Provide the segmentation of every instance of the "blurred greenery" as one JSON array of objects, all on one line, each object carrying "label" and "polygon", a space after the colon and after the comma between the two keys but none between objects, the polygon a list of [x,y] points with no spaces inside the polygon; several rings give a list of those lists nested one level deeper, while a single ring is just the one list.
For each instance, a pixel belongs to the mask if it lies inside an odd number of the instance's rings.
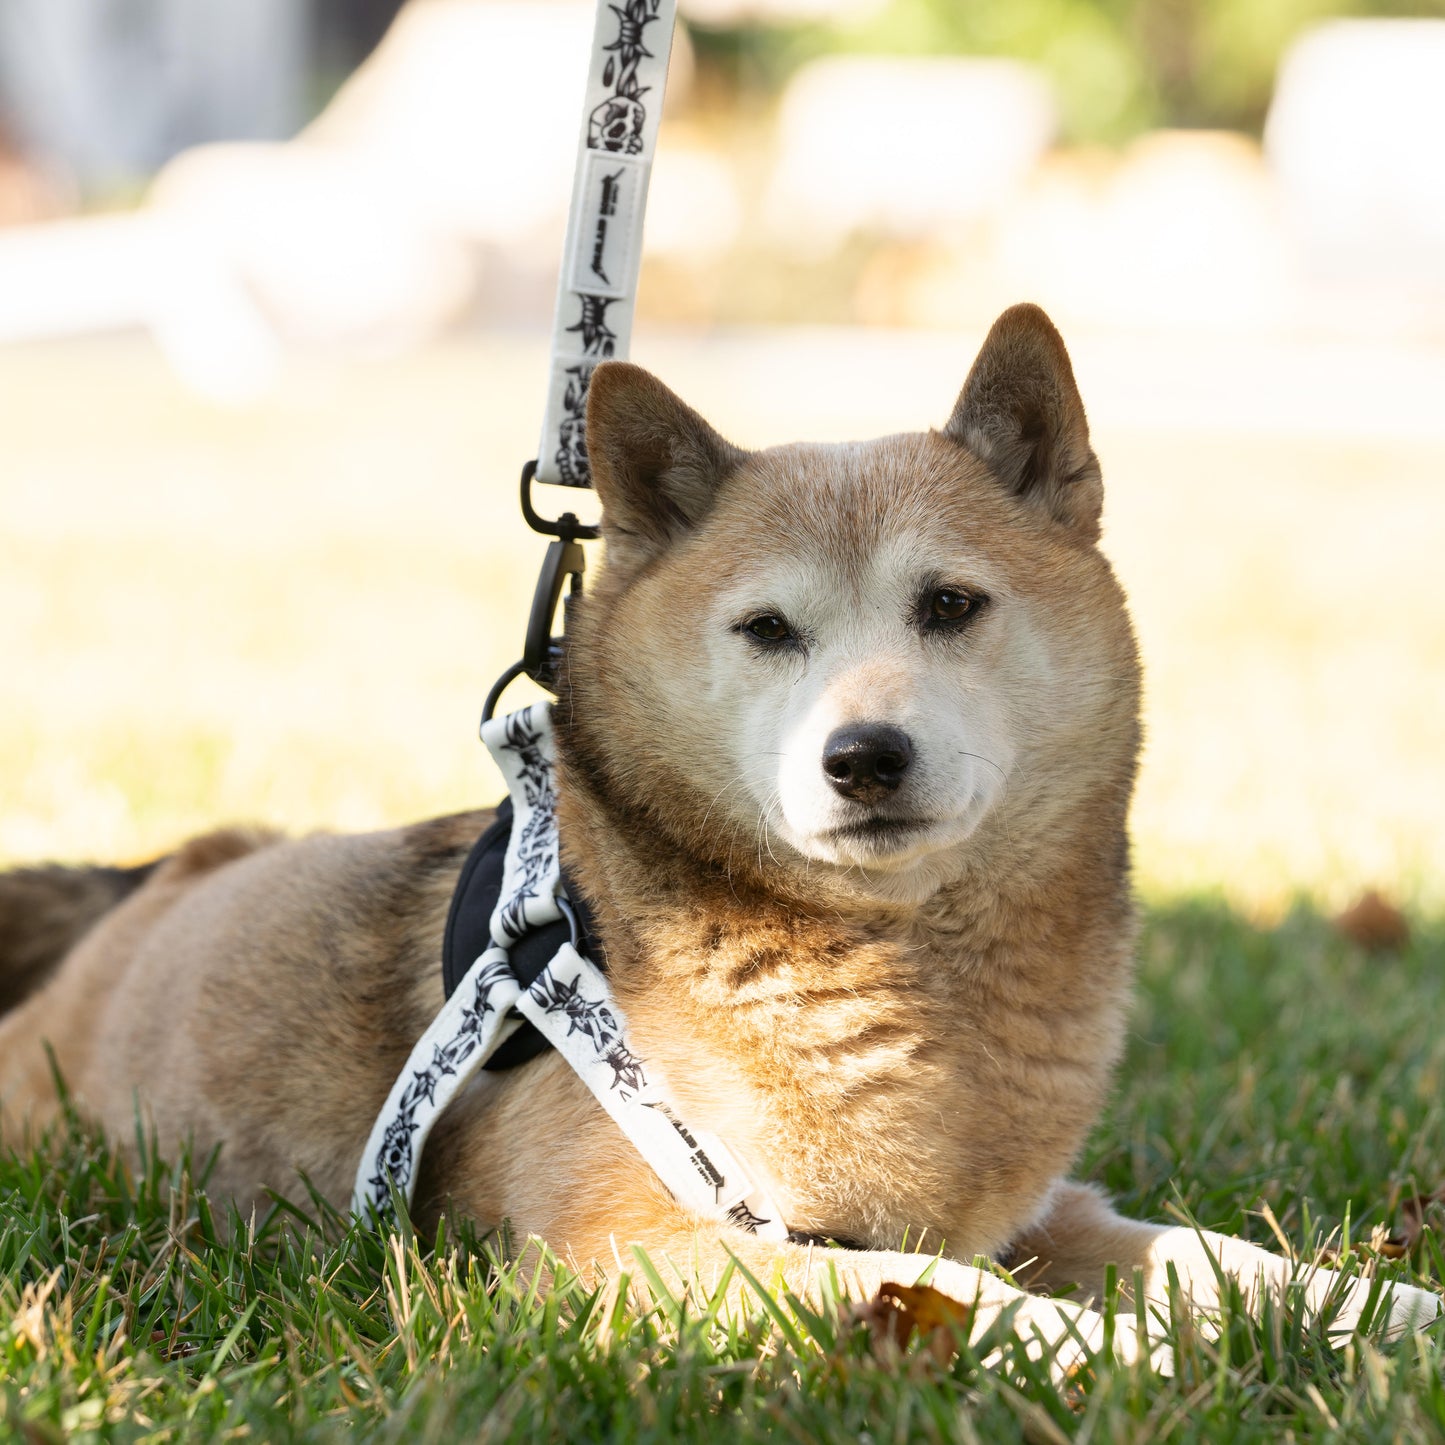
[{"label": "blurred greenery", "polygon": [[1445,0],[1103,0],[891,0],[880,12],[852,24],[816,24],[781,28],[749,26],[726,30],[693,29],[701,71],[723,87],[766,92],[776,89],[798,64],[831,52],[1001,55],[1037,63],[1051,76],[1059,97],[1064,140],[1118,142],[1156,126],[1219,127],[1260,132],[1280,59],[1293,38],[1310,23],[1350,16],[1445,16]]}]

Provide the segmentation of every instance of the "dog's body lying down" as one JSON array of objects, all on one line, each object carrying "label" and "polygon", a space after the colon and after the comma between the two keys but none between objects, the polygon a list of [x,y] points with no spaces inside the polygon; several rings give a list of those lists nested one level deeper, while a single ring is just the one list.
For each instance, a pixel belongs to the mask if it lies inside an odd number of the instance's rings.
[{"label": "dog's body lying down", "polygon": [[[1237,1241],[1127,1221],[1067,1175],[1104,1100],[1125,1027],[1133,930],[1126,825],[1139,737],[1137,657],[1121,591],[1097,548],[1102,485],[1063,343],[1041,311],[1017,307],[991,333],[944,430],[859,444],[738,452],[644,372],[614,364],[596,371],[589,400],[589,451],[604,509],[607,567],[575,614],[557,720],[564,852],[596,916],[632,1049],[662,1072],[682,1116],[722,1137],[766,1184],[794,1231],[857,1243],[845,1253],[774,1243],[684,1212],[555,1054],[479,1080],[443,1118],[426,1149],[416,1211],[424,1222],[449,1209],[547,1241],[566,1258],[610,1263],[631,1244],[713,1274],[731,1251],[758,1274],[806,1292],[830,1266],[858,1291],[915,1279],[943,1251],[933,1283],[990,1313],[1007,1304],[1065,1356],[1102,1332],[1089,1310],[1017,1291],[966,1262],[981,1254],[1014,1263],[1032,1284],[1101,1294],[1108,1265],[1161,1301],[1169,1268],[1204,1307],[1217,1295],[1216,1258],[1250,1290],[1288,1279],[1288,1263]],[[0,879],[0,948],[38,973],[31,923],[38,897],[80,937],[44,985],[0,1023],[0,1090],[8,1129],[57,1107],[45,1040],[75,1096],[118,1139],[130,1136],[136,1090],[163,1143],[223,1144],[213,1187],[245,1202],[305,1177],[341,1208],[378,1107],[441,1000],[440,941],[455,877],[488,816],[474,813],[368,837],[289,840],[231,831],[190,843],[89,928],[125,880],[55,870]],[[1397,1330],[1435,1316],[1434,1297],[1401,1287],[1391,1305]],[[1346,1289],[1339,1325],[1357,1317],[1365,1289]],[[907,1235],[929,1253],[887,1253]],[[1322,1271],[1307,1286],[1316,1301],[1332,1284]],[[1137,1347],[1123,1319],[1118,1348]]]}]

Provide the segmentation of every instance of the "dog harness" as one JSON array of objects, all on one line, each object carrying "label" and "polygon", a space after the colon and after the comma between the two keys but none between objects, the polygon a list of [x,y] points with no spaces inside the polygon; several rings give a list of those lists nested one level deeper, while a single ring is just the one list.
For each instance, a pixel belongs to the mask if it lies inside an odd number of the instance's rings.
[{"label": "dog harness", "polygon": [[[442,968],[445,997],[450,998],[458,989],[474,961],[491,946],[492,918],[504,890],[506,853],[515,813],[509,796],[497,807],[494,823],[483,832],[464,863],[451,902],[443,943]],[[564,942],[569,942],[605,974],[607,965],[590,914],[579,892],[563,867],[560,897],[568,899],[572,909],[557,921],[528,929],[510,948],[509,959],[513,973],[524,988],[532,984]],[[546,1051],[550,1046],[545,1036],[524,1018],[515,1032],[501,1043],[482,1067],[490,1071],[510,1070]]]},{"label": "dog harness", "polygon": [[[549,704],[536,704],[483,724],[482,736],[508,783],[511,820],[502,845],[503,817],[479,841],[464,866],[448,921],[444,965],[448,995],[437,1016],[417,1042],[372,1129],[356,1174],[352,1206],[357,1215],[394,1223],[396,1199],[411,1207],[422,1149],[436,1118],[481,1068],[516,1067],[550,1046],[558,1051],[678,1201],[701,1216],[735,1224],[768,1239],[787,1239],[789,1232],[772,1200],[721,1140],[677,1117],[660,1071],[629,1048],[625,1020],[593,955],[600,956],[593,927],[561,868],[556,816],[555,759]],[[484,937],[477,937],[474,880],[494,868],[501,855],[501,879]],[[478,950],[453,984],[459,950]]]}]

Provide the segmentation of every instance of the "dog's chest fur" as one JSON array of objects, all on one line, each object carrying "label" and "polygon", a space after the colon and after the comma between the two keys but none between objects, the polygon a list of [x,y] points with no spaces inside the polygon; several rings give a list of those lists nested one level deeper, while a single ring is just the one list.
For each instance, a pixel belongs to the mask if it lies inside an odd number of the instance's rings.
[{"label": "dog's chest fur", "polygon": [[632,1045],[658,1069],[683,1116],[719,1134],[767,1176],[791,1228],[886,1248],[920,1235],[956,1254],[995,1253],[1026,1223],[1073,1161],[1102,1102],[1118,1051],[1128,975],[1129,906],[1123,868],[1097,863],[1055,873],[1046,889],[992,877],[958,885],[919,909],[843,910],[822,900],[779,899],[727,879],[696,877],[688,864],[638,839],[628,847],[612,836],[600,854],[581,845],[576,862],[599,900],[616,996],[628,1019]]}]

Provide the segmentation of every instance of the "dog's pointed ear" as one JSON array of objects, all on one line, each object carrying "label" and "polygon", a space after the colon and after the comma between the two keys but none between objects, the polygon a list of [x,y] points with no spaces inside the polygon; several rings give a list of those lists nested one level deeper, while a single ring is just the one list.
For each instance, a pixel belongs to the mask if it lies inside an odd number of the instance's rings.
[{"label": "dog's pointed ear", "polygon": [[1102,480],[1098,462],[1090,447],[1086,416],[1062,337],[1044,312],[1033,304],[1019,304],[1004,312],[992,327],[962,389],[944,433],[983,460],[1006,489],[1094,542],[1099,537],[1102,506]]},{"label": "dog's pointed ear", "polygon": [[596,367],[589,383],[587,407],[587,447],[593,484],[603,504],[603,528],[611,561],[647,559],[698,525],[711,508],[720,484],[747,456],[724,440],[706,421],[646,370],[626,362],[605,362]]}]

